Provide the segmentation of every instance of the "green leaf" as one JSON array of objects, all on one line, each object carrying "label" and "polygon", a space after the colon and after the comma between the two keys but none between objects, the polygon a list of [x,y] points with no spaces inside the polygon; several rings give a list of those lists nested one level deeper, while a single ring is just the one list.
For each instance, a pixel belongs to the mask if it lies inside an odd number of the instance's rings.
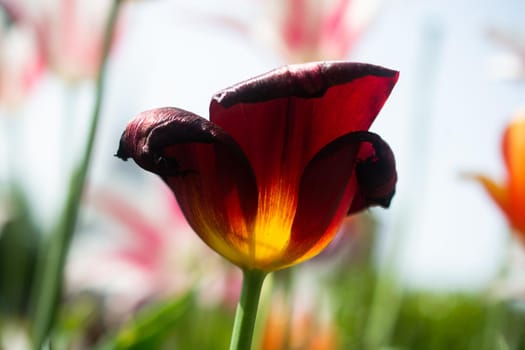
[{"label": "green leaf", "polygon": [[157,349],[161,348],[162,343],[167,341],[171,332],[175,330],[178,323],[181,319],[195,304],[193,291],[181,297],[170,301],[149,306],[140,312],[123,326],[114,339],[98,347],[98,350],[107,350],[112,349],[117,350],[124,349],[129,350],[152,349]]},{"label": "green leaf", "polygon": [[12,184],[12,189],[7,197],[8,211],[8,217],[6,222],[0,229],[0,310],[4,313],[18,316],[27,314],[29,304],[28,300],[35,273],[36,260],[41,233],[36,224],[34,223],[28,202],[25,194],[16,184]]}]

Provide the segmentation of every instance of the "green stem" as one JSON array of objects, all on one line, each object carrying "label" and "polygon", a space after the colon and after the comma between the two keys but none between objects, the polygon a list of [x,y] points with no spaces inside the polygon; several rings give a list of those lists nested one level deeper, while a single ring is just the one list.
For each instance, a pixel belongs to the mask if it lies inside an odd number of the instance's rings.
[{"label": "green stem", "polygon": [[240,299],[237,307],[230,345],[230,350],[250,350],[253,336],[255,323],[260,296],[263,283],[267,273],[257,270],[243,270],[243,281]]},{"label": "green stem", "polygon": [[43,249],[40,279],[35,290],[36,294],[33,299],[34,319],[34,348],[39,350],[46,339],[51,328],[60,294],[63,280],[63,274],[65,261],[78,216],[79,206],[93,149],[97,127],[99,122],[102,103],[107,62],[116,21],[120,5],[122,0],[114,0],[110,12],[103,40],[100,68],[97,77],[95,98],[90,127],[83,155],[73,172],[69,183],[68,194],[57,225]]}]

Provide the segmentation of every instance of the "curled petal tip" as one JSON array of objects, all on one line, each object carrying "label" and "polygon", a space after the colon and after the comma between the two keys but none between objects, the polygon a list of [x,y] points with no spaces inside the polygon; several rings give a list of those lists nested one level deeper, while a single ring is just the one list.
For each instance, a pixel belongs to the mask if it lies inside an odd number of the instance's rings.
[{"label": "curled petal tip", "polygon": [[385,143],[378,143],[373,146],[376,147],[376,155],[367,158],[359,162],[356,166],[356,176],[362,192],[366,194],[367,201],[371,205],[378,205],[385,208],[388,208],[395,193],[395,185],[397,180],[397,176],[393,154]]},{"label": "curled petal tip", "polygon": [[124,160],[131,158],[143,168],[161,175],[169,175],[178,174],[181,170],[177,160],[171,158],[169,154],[165,154],[170,146],[193,142],[212,143],[221,138],[221,131],[203,118],[185,110],[167,107],[145,111],[137,115],[128,125],[121,137],[119,147],[115,155]]},{"label": "curled petal tip", "polygon": [[359,211],[367,207],[377,205],[387,209],[390,205],[395,192],[397,178],[397,174],[394,155],[387,143],[376,134],[368,132],[358,133],[364,145],[360,151],[359,158],[356,165],[355,172],[359,190],[348,213],[349,214]]},{"label": "curled petal tip", "polygon": [[124,132],[121,137],[119,144],[119,147],[117,151],[114,156],[115,156],[125,161],[127,161],[131,156],[127,143],[125,139],[126,135],[125,134],[127,133]]}]

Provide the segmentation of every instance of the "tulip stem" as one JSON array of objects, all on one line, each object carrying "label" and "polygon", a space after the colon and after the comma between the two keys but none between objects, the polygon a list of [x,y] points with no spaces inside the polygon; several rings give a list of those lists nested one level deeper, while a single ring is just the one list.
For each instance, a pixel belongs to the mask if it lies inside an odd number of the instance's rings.
[{"label": "tulip stem", "polygon": [[93,149],[96,132],[100,116],[104,88],[105,72],[116,21],[122,0],[113,0],[105,32],[101,55],[100,67],[97,77],[96,83],[95,98],[90,127],[88,133],[87,140],[82,157],[74,169],[67,188],[68,192],[57,226],[50,235],[48,240],[43,245],[40,258],[39,278],[33,299],[34,324],[33,333],[34,349],[40,349],[48,338],[54,319],[58,302],[61,292],[65,260],[76,224],[81,199]]},{"label": "tulip stem", "polygon": [[241,294],[239,302],[237,306],[235,318],[232,335],[230,343],[230,350],[250,350],[255,326],[255,323],[260,296],[263,283],[267,273],[257,270],[249,270],[245,269],[243,272],[243,280]]}]

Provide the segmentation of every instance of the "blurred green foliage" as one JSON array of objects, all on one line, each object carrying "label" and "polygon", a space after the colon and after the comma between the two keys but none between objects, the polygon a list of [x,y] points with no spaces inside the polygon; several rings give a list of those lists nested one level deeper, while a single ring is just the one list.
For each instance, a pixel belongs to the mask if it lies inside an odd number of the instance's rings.
[{"label": "blurred green foliage", "polygon": [[[363,247],[362,255],[348,255],[331,263],[328,259],[320,264],[334,264],[321,269],[312,269],[307,263],[297,269],[304,269],[316,275],[323,294],[327,294],[334,311],[333,319],[338,333],[340,349],[379,350],[525,350],[525,308],[518,302],[498,301],[486,293],[462,293],[403,290],[392,276],[379,275],[371,262],[372,240]],[[98,338],[98,345],[91,347],[98,350],[187,349],[227,349],[231,332],[234,310],[223,305],[204,305],[194,293],[190,292],[186,295],[171,300],[159,301],[143,307],[125,323],[115,329],[103,328]],[[93,328],[93,323],[100,324],[102,318],[89,315],[91,326],[78,322],[79,308],[71,306],[86,302],[83,298],[73,301],[63,308],[60,333],[79,334]],[[294,283],[293,268],[276,277],[275,283],[280,284],[279,280],[285,280],[285,284]],[[90,310],[102,311],[104,309],[91,306]],[[382,292],[377,294],[379,286]],[[374,308],[380,311],[374,314]]]},{"label": "blurred green foliage", "polygon": [[180,349],[228,349],[233,319],[233,311],[220,307],[205,307],[199,304],[194,293],[190,292],[182,297],[167,301],[154,303],[143,308],[111,336],[104,339],[96,346],[97,350],[113,350]]},{"label": "blurred green foliage", "polygon": [[[516,304],[508,302],[494,302],[482,294],[439,293],[433,292],[407,292],[402,295],[397,314],[393,316],[394,321],[387,338],[383,338],[381,343],[369,344],[366,337],[372,302],[371,292],[374,287],[374,276],[365,273],[340,280],[336,287],[329,283],[326,288],[337,311],[335,317],[341,345],[340,349],[375,350],[525,350],[525,312]],[[222,306],[203,306],[192,293],[183,297],[153,304],[142,309],[120,328],[105,335],[95,349],[99,350],[186,349],[227,349],[233,320],[233,311]],[[63,326],[74,324],[63,320],[79,316],[71,310],[62,314],[63,319],[61,332],[73,332],[73,329]],[[90,327],[77,323],[84,331]],[[92,317],[92,321],[98,320]]]},{"label": "blurred green foliage", "polygon": [[[334,311],[333,320],[338,331],[340,349],[379,350],[525,350],[525,304],[505,300],[495,300],[491,295],[482,293],[456,293],[404,290],[393,276],[378,273],[372,257],[375,244],[373,231],[360,238],[359,250],[337,252],[311,264],[327,265],[320,269],[311,269],[310,263],[276,274],[275,283],[287,285],[285,290],[293,291],[294,273],[302,269],[315,275],[323,293],[327,294]],[[185,295],[168,300],[158,300],[147,303],[121,325],[110,324],[106,319],[102,296],[88,293],[71,297],[63,301],[52,345],[53,349],[135,350],[152,349],[228,349],[234,311],[231,306],[203,304],[193,290]],[[15,188],[10,192],[7,219],[1,227],[0,244],[0,305],[2,318],[0,324],[10,320],[28,320],[28,302],[34,277],[40,232],[31,215],[27,201],[22,192]]]},{"label": "blurred green foliage", "polygon": [[[378,273],[373,260],[374,234],[369,233],[361,238],[359,251],[343,251],[277,274],[274,283],[287,285],[286,290],[293,291],[294,274],[302,270],[314,275],[323,294],[327,295],[334,312],[333,321],[338,332],[340,349],[385,350],[525,350],[525,309],[523,304],[506,300],[497,300],[487,293],[462,293],[404,290],[393,276]],[[108,323],[103,296],[90,293],[70,296],[63,301],[52,343],[53,349],[139,350],[146,349],[228,349],[234,312],[232,306],[203,304],[193,290],[184,295],[167,300],[157,300],[146,303],[122,324]],[[39,231],[31,217],[25,197],[18,191],[13,191],[10,198],[8,219],[1,228],[0,245],[0,292],[1,322],[28,319],[28,302],[35,271]],[[308,264],[317,264],[315,268]]]},{"label": "blurred green foliage", "polygon": [[0,309],[1,315],[21,316],[27,314],[29,306],[28,302],[35,272],[37,254],[41,233],[32,216],[26,197],[19,187],[13,184],[6,196],[6,222],[0,228]]}]

